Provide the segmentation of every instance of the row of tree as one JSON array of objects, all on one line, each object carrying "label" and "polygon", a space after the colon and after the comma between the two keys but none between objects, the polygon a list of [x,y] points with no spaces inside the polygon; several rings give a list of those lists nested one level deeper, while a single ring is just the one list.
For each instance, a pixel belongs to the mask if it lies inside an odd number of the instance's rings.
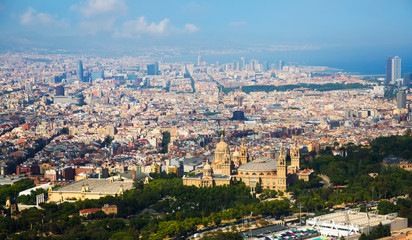
[{"label": "row of tree", "polygon": [[[183,236],[197,230],[198,225],[209,226],[219,225],[224,220],[232,221],[241,219],[252,212],[256,215],[286,215],[290,213],[290,204],[287,200],[266,202],[260,202],[257,198],[250,194],[250,189],[242,183],[235,184],[228,186],[221,186],[210,188],[197,188],[193,186],[184,186],[180,178],[166,179],[159,178],[152,181],[148,184],[135,184],[136,188],[125,192],[123,195],[115,197],[110,196],[94,200],[77,201],[73,203],[65,202],[60,204],[48,203],[42,203],[42,209],[34,208],[23,210],[19,218],[12,218],[9,214],[5,217],[0,219],[0,239],[10,238],[29,239],[42,239],[50,237],[65,239],[109,239],[115,235],[136,237],[140,236],[144,239],[163,239],[167,237]],[[98,208],[105,204],[115,204],[118,208],[117,217],[130,218],[128,225],[124,220],[107,216],[103,213],[95,214],[88,219],[97,219],[97,222],[90,222],[85,225],[81,222],[87,219],[81,219],[78,215],[79,210],[89,208]],[[154,214],[148,214],[154,210]]]}]

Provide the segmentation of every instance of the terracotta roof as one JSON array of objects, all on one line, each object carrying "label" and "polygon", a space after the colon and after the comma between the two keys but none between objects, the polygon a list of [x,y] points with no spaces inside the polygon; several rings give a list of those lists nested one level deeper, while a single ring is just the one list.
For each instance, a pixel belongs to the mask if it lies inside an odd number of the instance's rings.
[{"label": "terracotta roof", "polygon": [[89,213],[93,213],[103,210],[100,208],[92,208],[88,209],[84,209],[79,211],[80,214]]}]

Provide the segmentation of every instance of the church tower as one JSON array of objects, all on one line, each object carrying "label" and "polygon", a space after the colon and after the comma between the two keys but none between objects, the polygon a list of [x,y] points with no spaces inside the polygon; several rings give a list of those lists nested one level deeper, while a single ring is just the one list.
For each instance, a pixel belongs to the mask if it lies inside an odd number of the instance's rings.
[{"label": "church tower", "polygon": [[282,144],[277,162],[277,184],[276,189],[278,190],[285,191],[287,186],[287,173],[286,156],[284,152],[283,146]]},{"label": "church tower", "polygon": [[290,153],[291,161],[291,165],[295,170],[299,170],[300,168],[300,153],[299,148],[297,142],[297,140],[295,139],[293,148],[291,149]]},{"label": "church tower", "polygon": [[238,158],[239,164],[240,165],[242,165],[248,162],[249,162],[249,158],[247,146],[246,148],[244,138],[242,138],[242,142]]},{"label": "church tower", "polygon": [[208,161],[207,161],[203,168],[203,177],[212,177],[212,170],[211,166]]},{"label": "church tower", "polygon": [[225,176],[230,176],[232,173],[233,166],[232,164],[231,157],[228,151],[226,151],[223,158],[222,169],[222,175]]}]

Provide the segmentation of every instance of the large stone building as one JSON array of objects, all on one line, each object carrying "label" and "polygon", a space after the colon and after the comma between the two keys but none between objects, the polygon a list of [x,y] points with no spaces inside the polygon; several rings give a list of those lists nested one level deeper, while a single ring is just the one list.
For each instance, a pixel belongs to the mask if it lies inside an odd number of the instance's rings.
[{"label": "large stone building", "polygon": [[111,196],[115,196],[123,194],[124,191],[129,190],[133,187],[133,180],[127,179],[122,179],[119,175],[117,179],[113,177],[106,179],[94,179],[90,178],[75,182],[52,190],[50,187],[48,194],[48,198],[50,202],[61,202],[69,200],[77,200],[92,199],[96,199],[110,195]]},{"label": "large stone building", "polygon": [[259,157],[251,162],[248,154],[248,150],[243,139],[240,149],[231,154],[228,144],[225,141],[222,134],[221,141],[216,145],[215,156],[211,164],[207,161],[203,166],[196,169],[194,176],[183,176],[183,185],[191,185],[199,187],[206,187],[224,185],[228,185],[235,181],[242,181],[254,191],[258,184],[264,189],[278,190],[285,191],[287,187],[297,180],[301,179],[308,181],[312,175],[313,171],[309,169],[302,170],[300,167],[300,155],[298,146],[296,141],[293,149],[290,149],[291,165],[287,165],[285,152],[282,146],[276,159],[274,152],[269,152],[264,156]]}]

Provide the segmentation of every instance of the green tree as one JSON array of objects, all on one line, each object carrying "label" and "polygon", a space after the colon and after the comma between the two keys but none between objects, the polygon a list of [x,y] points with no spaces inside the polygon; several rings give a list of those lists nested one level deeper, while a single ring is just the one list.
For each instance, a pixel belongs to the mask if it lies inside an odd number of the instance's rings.
[{"label": "green tree", "polygon": [[394,204],[388,201],[379,201],[377,209],[379,210],[379,214],[384,215],[391,213],[397,212],[398,210],[397,206]]},{"label": "green tree", "polygon": [[127,232],[123,231],[122,232],[118,232],[113,234],[110,238],[110,240],[131,240],[135,239],[134,236],[133,236]]},{"label": "green tree", "polygon": [[262,193],[262,188],[261,183],[258,182],[256,185],[255,190],[255,192],[259,194],[260,193]]},{"label": "green tree", "polygon": [[165,130],[162,134],[162,146],[161,153],[168,153],[168,146],[170,142],[170,136],[171,138],[170,132],[166,131]]}]

